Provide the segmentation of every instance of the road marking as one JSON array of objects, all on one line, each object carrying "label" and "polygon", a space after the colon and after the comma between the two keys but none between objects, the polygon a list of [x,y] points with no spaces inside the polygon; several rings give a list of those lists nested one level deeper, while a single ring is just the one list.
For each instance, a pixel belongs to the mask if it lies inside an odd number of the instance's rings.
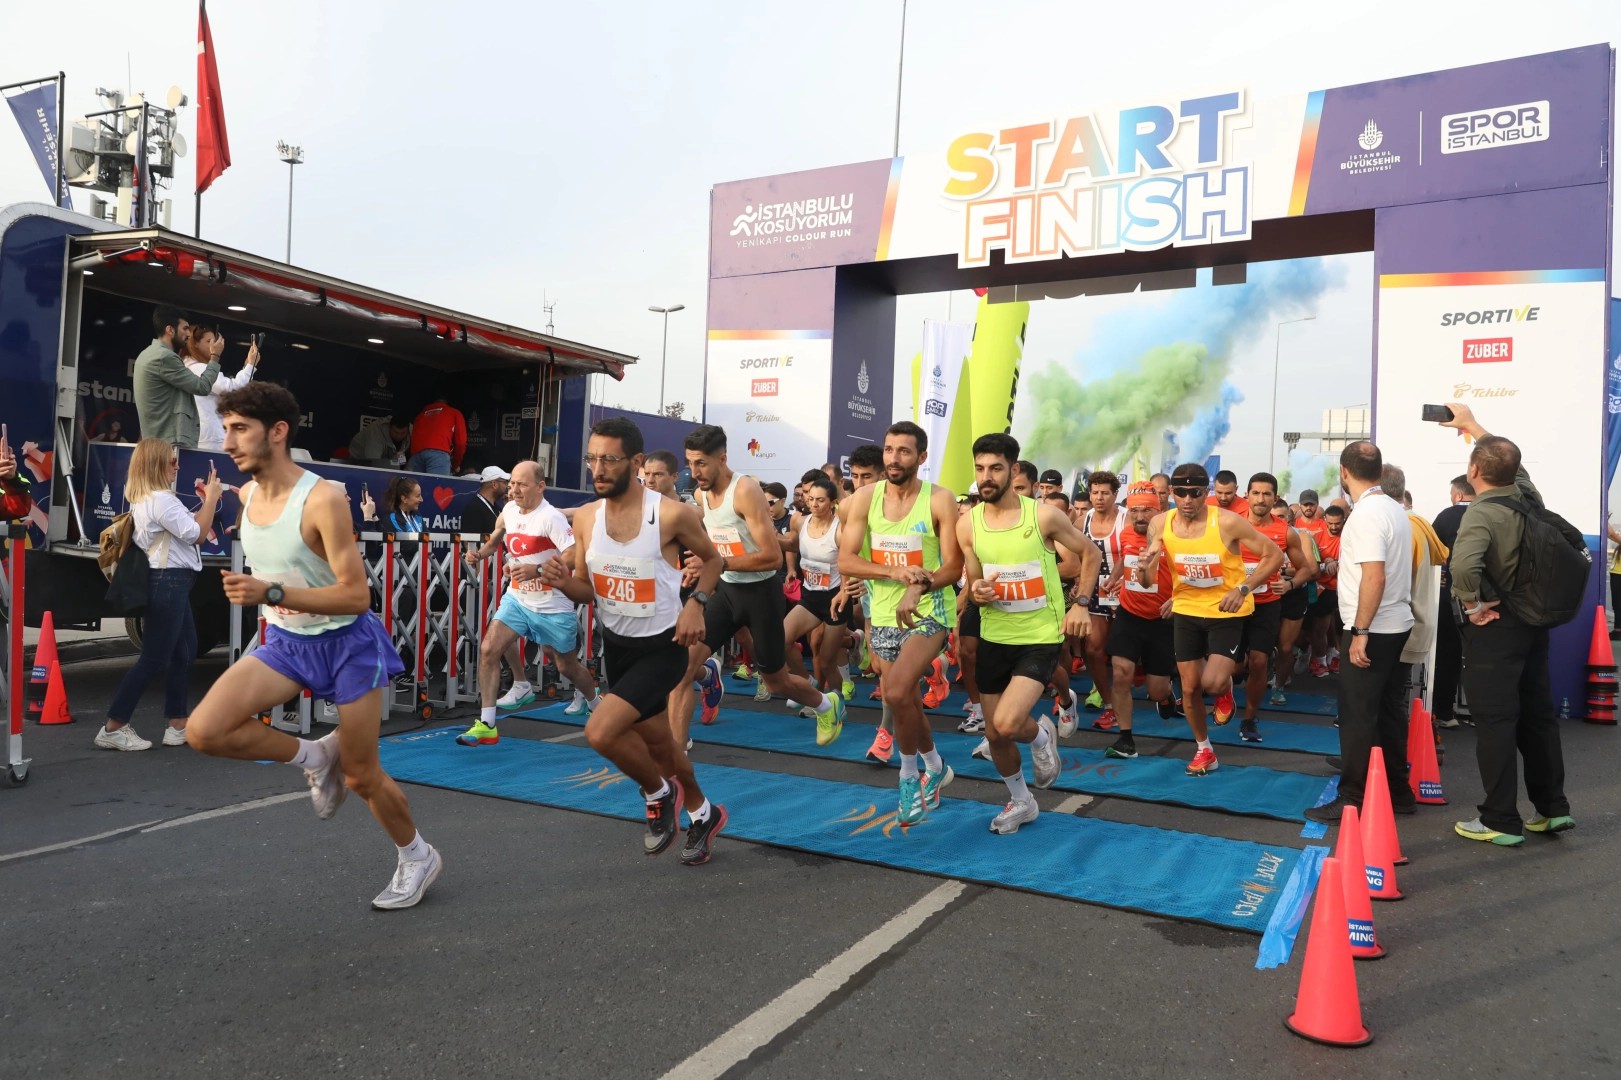
[{"label": "road marking", "polygon": [[309,798],[309,791],[297,791],[264,798],[252,800],[161,822],[144,829],[143,832],[153,832],[230,815],[237,813]]},{"label": "road marking", "polygon": [[1077,810],[1093,802],[1093,795],[1077,794],[1064,799],[1055,807],[1053,812],[1061,814],[1072,814]]},{"label": "road marking", "polygon": [[157,823],[149,821],[65,842],[0,856],[0,863],[71,848],[146,828]]},{"label": "road marking", "polygon": [[949,881],[940,885],[816,971],[778,996],[667,1073],[666,1080],[711,1080],[717,1078],[801,1020],[865,968],[874,963],[962,894],[967,885],[959,881]]},{"label": "road marking", "polygon": [[548,738],[542,741],[549,743],[562,743],[575,741],[586,737],[586,732],[582,729],[577,731],[554,737]]}]

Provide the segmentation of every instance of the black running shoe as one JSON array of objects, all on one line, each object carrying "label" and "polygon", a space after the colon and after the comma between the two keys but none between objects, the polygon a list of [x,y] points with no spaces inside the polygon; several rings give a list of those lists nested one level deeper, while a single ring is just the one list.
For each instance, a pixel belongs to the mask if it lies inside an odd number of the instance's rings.
[{"label": "black running shoe", "polygon": [[1258,729],[1258,724],[1256,720],[1241,720],[1240,736],[1243,741],[1259,743],[1263,741],[1262,737]]},{"label": "black running shoe", "polygon": [[648,832],[644,837],[644,853],[650,856],[658,855],[667,849],[679,833],[679,818],[684,799],[683,787],[675,777],[667,779],[668,791],[664,797],[646,804],[646,814]]},{"label": "black running shoe", "polygon": [[1156,702],[1155,704],[1158,715],[1161,719],[1166,720],[1177,718],[1182,715],[1181,710],[1173,699],[1162,702]]},{"label": "black running shoe", "polygon": [[712,804],[711,811],[706,821],[692,824],[688,829],[686,843],[680,855],[681,864],[689,866],[701,865],[709,861],[713,852],[713,846],[728,821],[728,814],[723,805]]},{"label": "black running shoe", "polygon": [[1128,759],[1136,758],[1138,754],[1132,736],[1128,733],[1124,733],[1111,745],[1105,751],[1107,757],[1111,758]]}]

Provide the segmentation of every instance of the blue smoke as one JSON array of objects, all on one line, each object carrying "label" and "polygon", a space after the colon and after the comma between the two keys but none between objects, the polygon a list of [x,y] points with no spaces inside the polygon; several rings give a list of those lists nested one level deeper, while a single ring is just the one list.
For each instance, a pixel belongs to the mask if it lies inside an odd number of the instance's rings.
[{"label": "blue smoke", "polygon": [[1244,396],[1233,384],[1224,382],[1217,401],[1199,412],[1181,434],[1186,449],[1181,460],[1193,462],[1203,462],[1230,431],[1230,409],[1244,400]]}]

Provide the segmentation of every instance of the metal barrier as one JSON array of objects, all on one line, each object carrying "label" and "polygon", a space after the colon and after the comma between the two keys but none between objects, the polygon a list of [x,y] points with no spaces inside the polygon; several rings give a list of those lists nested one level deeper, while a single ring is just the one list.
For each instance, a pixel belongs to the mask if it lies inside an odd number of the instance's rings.
[{"label": "metal barrier", "polygon": [[0,523],[0,625],[5,639],[0,646],[0,699],[8,723],[6,783],[17,787],[27,782],[30,759],[22,758],[22,733],[28,677],[23,645],[25,600],[24,581],[28,529],[24,523]]}]

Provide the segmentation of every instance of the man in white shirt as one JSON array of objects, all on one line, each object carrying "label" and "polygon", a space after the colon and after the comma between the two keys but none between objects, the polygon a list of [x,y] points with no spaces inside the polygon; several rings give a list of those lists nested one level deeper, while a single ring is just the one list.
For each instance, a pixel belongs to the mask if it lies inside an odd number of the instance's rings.
[{"label": "man in white shirt", "polygon": [[1329,804],[1304,811],[1309,820],[1338,823],[1345,806],[1362,807],[1371,748],[1381,746],[1392,805],[1397,813],[1414,813],[1417,803],[1407,781],[1407,685],[1410,665],[1400,659],[1414,623],[1411,602],[1413,556],[1411,527],[1404,507],[1381,490],[1382,455],[1373,443],[1362,439],[1344,448],[1340,463],[1341,484],[1354,506],[1341,534],[1338,579],[1340,613],[1344,626],[1340,648],[1349,662],[1342,667],[1339,704],[1340,770],[1339,795]]},{"label": "man in white shirt", "polygon": [[[216,377],[210,394],[195,397],[199,421],[198,450],[223,451],[224,431],[214,400],[221,394],[245,387],[253,378],[259,358],[257,340],[251,342],[243,368],[235,377],[228,377],[221,372]],[[224,345],[223,335],[218,328],[206,325],[193,327],[190,350],[184,361],[186,367],[194,374],[202,376],[210,361],[217,365],[223,353]]]}]

